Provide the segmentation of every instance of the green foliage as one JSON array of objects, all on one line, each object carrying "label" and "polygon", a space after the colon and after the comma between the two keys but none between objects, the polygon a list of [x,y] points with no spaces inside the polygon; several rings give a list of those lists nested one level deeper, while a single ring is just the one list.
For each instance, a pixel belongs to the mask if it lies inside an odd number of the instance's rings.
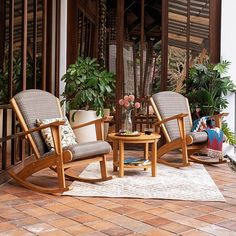
[{"label": "green foliage", "polygon": [[[189,78],[186,82],[187,87],[189,91],[185,94],[188,97],[192,112],[194,112],[197,106],[201,109],[201,116],[209,115],[211,116],[215,114],[219,113],[229,105],[225,97],[228,94],[226,93],[235,91],[236,86],[230,78],[230,77],[225,75],[227,71],[230,64],[228,61],[223,61],[217,64],[205,63],[207,64],[197,64],[190,68],[189,73]],[[223,123],[222,128],[227,140],[225,140],[231,144],[236,144],[235,134],[231,131],[226,123]]]},{"label": "green foliage", "polygon": [[[14,53],[13,64],[13,72],[12,87],[13,95],[21,91],[22,87],[22,83],[21,54],[20,52],[16,52]],[[8,59],[9,58],[5,58],[4,69],[4,71],[0,71],[0,104],[6,104],[9,102],[8,99],[8,86],[9,80],[8,76],[9,76],[8,70],[9,68],[9,64],[7,63]],[[26,79],[27,89],[33,88],[34,87],[33,74],[33,60],[28,53],[27,58],[27,66],[26,64],[27,74],[26,72],[27,77]],[[41,59],[39,56],[37,59],[36,72],[37,82],[37,86],[40,87],[41,69]]]},{"label": "green foliage", "polygon": [[191,105],[191,111],[193,112],[197,106],[202,110],[202,115],[212,115],[220,112],[224,109],[227,108],[228,104],[227,100],[223,96],[227,95],[227,93],[235,91],[235,86],[229,76],[225,76],[225,72],[226,73],[230,64],[228,61],[223,61],[215,65],[210,63],[204,64],[197,64],[190,68],[189,73],[189,78],[186,82],[188,90],[186,94],[188,98]]},{"label": "green foliage", "polygon": [[230,129],[227,124],[228,123],[223,123],[222,126],[222,130],[224,133],[226,137],[226,141],[230,144],[232,145],[236,145],[236,139],[235,135]]},{"label": "green foliage", "polygon": [[79,57],[75,63],[70,65],[66,73],[62,78],[62,79],[66,84],[65,90],[62,95],[65,98],[62,102],[66,101],[67,105],[67,111],[75,109],[89,109],[96,110],[97,115],[103,115],[103,110],[108,101],[114,96],[115,82],[115,78],[114,74],[107,71],[98,64],[95,58],[92,59],[88,57],[84,59],[84,58]]}]

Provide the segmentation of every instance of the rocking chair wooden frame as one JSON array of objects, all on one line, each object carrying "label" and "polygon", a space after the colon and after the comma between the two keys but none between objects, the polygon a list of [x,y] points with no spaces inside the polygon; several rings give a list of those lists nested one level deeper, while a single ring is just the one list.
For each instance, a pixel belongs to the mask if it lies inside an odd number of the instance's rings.
[{"label": "rocking chair wooden frame", "polygon": [[[164,135],[166,142],[167,143],[158,148],[157,157],[157,162],[165,164],[174,167],[182,167],[189,166],[191,161],[204,164],[222,164],[228,161],[222,158],[218,160],[204,160],[199,158],[193,154],[197,153],[200,149],[205,148],[208,142],[193,143],[193,137],[186,133],[185,122],[185,117],[189,117],[191,126],[192,126],[192,120],[190,111],[189,107],[189,103],[187,98],[185,98],[186,105],[188,112],[186,113],[182,113],[163,119],[152,96],[150,99],[151,104],[156,115],[158,120],[155,124],[156,127],[161,129]],[[170,136],[166,127],[166,122],[176,120],[178,125],[179,133],[179,138],[171,140]],[[181,163],[170,162],[164,159],[163,156],[173,150],[180,150],[182,153],[182,159]],[[228,115],[228,113],[221,113],[223,114],[214,115],[215,122],[217,127],[221,128],[222,117]]]},{"label": "rocking chair wooden frame", "polygon": [[[58,121],[54,122],[31,129],[29,129],[25,121],[17,103],[14,98],[10,101],[15,112],[19,122],[23,130],[22,136],[27,139],[31,146],[34,154],[24,159],[20,164],[13,167],[9,170],[9,175],[17,182],[25,187],[30,189],[36,191],[44,193],[61,193],[70,189],[66,184],[66,178],[69,180],[75,180],[87,182],[95,182],[104,181],[112,179],[112,177],[107,175],[106,162],[106,158],[105,154],[92,156],[88,158],[73,161],[73,155],[71,151],[62,149],[61,140],[61,136],[59,127],[65,123],[65,121]],[[44,157],[41,156],[32,135],[33,132],[36,132],[49,127],[50,127],[52,133],[55,149],[55,150],[52,154],[48,154]],[[85,179],[65,172],[70,168],[76,166],[82,162],[87,164],[88,163],[98,161],[100,162],[101,178],[97,179]],[[28,181],[27,178],[33,174],[46,168],[50,168],[57,173],[58,187],[45,187],[34,184]],[[109,118],[101,118],[72,127],[72,129],[75,129],[94,124],[96,128],[96,134],[98,140],[103,140],[103,132],[102,130],[104,121],[109,120]],[[57,101],[59,109],[62,116],[59,99],[55,98]]]}]

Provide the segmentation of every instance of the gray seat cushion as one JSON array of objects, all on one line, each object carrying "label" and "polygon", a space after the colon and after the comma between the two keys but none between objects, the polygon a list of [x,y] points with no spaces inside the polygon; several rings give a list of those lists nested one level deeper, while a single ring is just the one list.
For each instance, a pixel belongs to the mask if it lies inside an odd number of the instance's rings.
[{"label": "gray seat cushion", "polygon": [[84,159],[89,158],[93,156],[97,156],[107,154],[112,150],[110,145],[108,142],[99,140],[98,141],[94,141],[85,143],[82,143],[75,145],[67,147],[66,149],[71,151],[73,155],[73,161],[80,159]]},{"label": "gray seat cushion", "polygon": [[204,132],[190,132],[189,135],[191,135],[193,139],[193,143],[197,143],[206,142],[208,140],[208,136],[206,132],[202,131]]}]

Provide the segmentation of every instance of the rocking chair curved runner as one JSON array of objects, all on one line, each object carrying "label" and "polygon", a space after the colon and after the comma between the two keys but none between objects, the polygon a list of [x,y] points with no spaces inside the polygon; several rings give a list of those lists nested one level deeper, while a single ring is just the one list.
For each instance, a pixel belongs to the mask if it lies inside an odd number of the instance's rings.
[{"label": "rocking chair curved runner", "polygon": [[[178,93],[169,91],[165,91],[154,94],[150,99],[152,105],[158,121],[155,125],[161,127],[165,138],[166,142],[163,146],[158,149],[157,158],[157,162],[169,165],[169,166],[178,167],[188,166],[190,164],[189,161],[206,164],[219,164],[227,162],[222,158],[214,160],[204,160],[197,157],[191,154],[197,153],[201,149],[206,147],[207,143],[208,137],[206,132],[191,132],[192,124],[192,120],[190,111],[189,106],[188,99],[182,95]],[[163,156],[171,151],[177,149],[181,150],[182,154],[182,159],[181,163],[177,163],[168,161],[163,158]],[[228,114],[224,113],[214,116],[215,122],[217,127],[221,128],[221,117]]]},{"label": "rocking chair curved runner", "polygon": [[[76,180],[88,182],[96,182],[109,180],[113,177],[107,177],[106,164],[106,159],[105,155],[111,151],[111,146],[103,140],[103,133],[102,129],[105,118],[98,119],[71,128],[75,129],[90,125],[95,125],[97,137],[97,141],[76,144],[62,149],[61,140],[60,125],[64,125],[65,121],[57,121],[37,127],[36,124],[36,119],[42,119],[63,118],[59,100],[53,95],[45,91],[33,89],[34,90],[26,90],[17,94],[12,98],[11,103],[16,114],[19,122],[23,130],[23,134],[32,147],[33,155],[26,158],[18,165],[10,169],[9,172],[10,176],[23,186],[30,189],[45,193],[58,193],[70,190],[66,185],[65,179],[72,180]],[[66,172],[67,170],[83,162],[84,163],[94,162],[95,161],[99,161],[101,170],[101,179],[84,179]],[[57,173],[58,187],[45,187],[34,184],[28,181],[27,178],[39,171],[49,167]],[[49,152],[40,132],[40,130],[50,127],[52,134],[55,150]]]}]

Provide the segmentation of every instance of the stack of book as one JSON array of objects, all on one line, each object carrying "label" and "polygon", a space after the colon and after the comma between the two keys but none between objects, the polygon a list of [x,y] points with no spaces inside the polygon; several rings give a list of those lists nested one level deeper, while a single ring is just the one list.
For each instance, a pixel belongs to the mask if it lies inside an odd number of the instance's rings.
[{"label": "stack of book", "polygon": [[126,165],[135,166],[143,166],[150,165],[151,163],[151,161],[150,160],[146,160],[142,158],[127,158],[124,160],[124,164]]}]

